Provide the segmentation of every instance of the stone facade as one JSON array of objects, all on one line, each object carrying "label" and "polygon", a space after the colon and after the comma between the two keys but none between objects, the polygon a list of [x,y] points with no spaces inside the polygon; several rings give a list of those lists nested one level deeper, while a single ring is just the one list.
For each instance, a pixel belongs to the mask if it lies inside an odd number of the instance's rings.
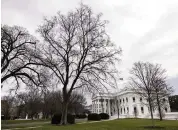
[{"label": "stone facade", "polygon": [[[120,118],[132,118],[136,117],[141,118],[150,118],[150,114],[147,100],[132,91],[126,90],[122,90],[122,91],[115,93],[109,93],[98,94],[92,97],[92,113],[103,113],[101,112],[107,113],[111,116],[118,115],[119,113]],[[164,101],[163,112],[164,113],[170,112],[170,107],[169,102],[167,97],[164,97],[165,103]],[[155,108],[153,111],[154,118],[158,118],[158,110]]]}]

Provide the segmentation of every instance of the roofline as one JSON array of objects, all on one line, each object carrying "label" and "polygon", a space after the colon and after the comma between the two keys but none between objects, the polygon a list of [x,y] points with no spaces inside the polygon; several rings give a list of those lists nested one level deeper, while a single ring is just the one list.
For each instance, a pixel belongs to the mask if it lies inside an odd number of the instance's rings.
[{"label": "roofline", "polygon": [[92,97],[92,100],[97,98],[98,97],[104,97],[111,98],[115,96],[119,96],[127,93],[134,93],[134,91],[130,90],[125,90],[127,91],[122,91],[114,93],[103,93],[107,95],[94,95],[96,96]]}]

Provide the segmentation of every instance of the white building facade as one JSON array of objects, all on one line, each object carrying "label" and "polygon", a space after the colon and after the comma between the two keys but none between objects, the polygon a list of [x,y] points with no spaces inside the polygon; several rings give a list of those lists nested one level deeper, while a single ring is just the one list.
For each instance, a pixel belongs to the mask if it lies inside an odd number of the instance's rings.
[{"label": "white building facade", "polygon": [[[123,90],[117,93],[109,93],[111,94],[105,93],[96,95],[92,97],[92,113],[108,113],[110,116],[119,115],[120,118],[132,118],[136,117],[141,118],[150,118],[150,112],[147,100],[139,95],[135,93],[132,91],[127,90]],[[164,104],[162,108],[163,113],[167,113],[170,112],[170,107],[168,97],[165,97],[163,98]],[[154,108],[153,111],[154,118],[158,118],[159,116],[157,108]]]}]

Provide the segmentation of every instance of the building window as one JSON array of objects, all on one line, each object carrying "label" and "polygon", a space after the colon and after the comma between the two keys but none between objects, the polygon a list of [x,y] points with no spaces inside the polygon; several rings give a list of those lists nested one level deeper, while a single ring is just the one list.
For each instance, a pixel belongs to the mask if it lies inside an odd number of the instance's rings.
[{"label": "building window", "polygon": [[137,114],[137,109],[138,108],[134,107],[134,116],[136,117],[138,113]]},{"label": "building window", "polygon": [[142,102],[142,97],[140,97],[140,102]]},{"label": "building window", "polygon": [[124,115],[125,113],[125,107],[124,109]]},{"label": "building window", "polygon": [[126,96],[126,102],[128,102],[128,98]]},{"label": "building window", "polygon": [[141,109],[142,114],[144,114],[144,108],[142,106]]},{"label": "building window", "polygon": [[122,107],[121,109],[121,115],[122,113]]},{"label": "building window", "polygon": [[121,100],[120,98],[120,102],[121,104]]},{"label": "building window", "polygon": [[123,98],[123,102],[124,104],[124,100]]},{"label": "building window", "polygon": [[127,113],[129,113],[129,107],[127,107]]},{"label": "building window", "polygon": [[[153,114],[155,111],[155,109],[153,107],[152,110]],[[148,109],[149,113],[151,109],[150,108],[149,106]]]},{"label": "building window", "polygon": [[167,112],[167,108],[165,108],[165,112]]},{"label": "building window", "polygon": [[133,97],[133,102],[135,102],[135,97]]}]

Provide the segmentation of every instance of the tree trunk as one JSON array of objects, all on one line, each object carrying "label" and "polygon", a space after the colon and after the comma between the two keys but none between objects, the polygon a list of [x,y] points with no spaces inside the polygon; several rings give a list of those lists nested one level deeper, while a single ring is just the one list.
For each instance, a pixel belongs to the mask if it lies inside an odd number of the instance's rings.
[{"label": "tree trunk", "polygon": [[66,125],[67,123],[67,114],[68,106],[66,101],[64,101],[63,104],[62,108],[62,112],[61,123],[59,124],[63,125]]},{"label": "tree trunk", "polygon": [[151,116],[152,123],[152,127],[154,127],[154,121],[153,114],[153,110],[150,97],[149,97],[148,101],[149,99],[149,104]]},{"label": "tree trunk", "polygon": [[159,113],[160,121],[162,121],[162,114],[160,104],[158,95],[157,93],[157,98],[156,96],[157,100],[158,109]]}]

